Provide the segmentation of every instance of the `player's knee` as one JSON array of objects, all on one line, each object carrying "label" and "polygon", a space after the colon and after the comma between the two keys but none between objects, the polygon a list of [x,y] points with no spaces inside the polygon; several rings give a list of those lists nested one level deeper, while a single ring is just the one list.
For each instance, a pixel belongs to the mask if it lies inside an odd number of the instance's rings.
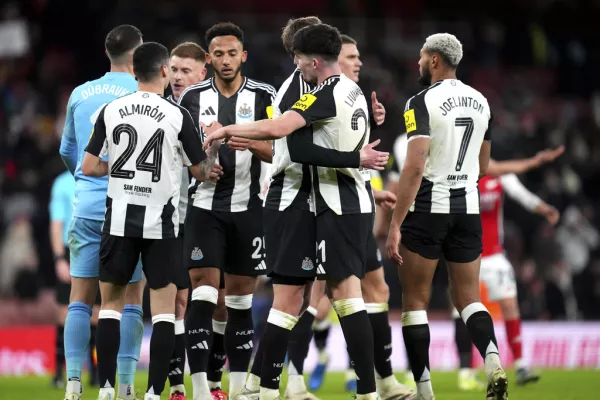
[{"label": "player's knee", "polygon": [[227,309],[224,298],[222,301],[221,297],[221,293],[219,296],[219,301],[217,302],[217,306],[213,314],[213,319],[217,321],[226,321],[227,319]]},{"label": "player's knee", "polygon": [[70,295],[69,299],[70,303],[76,302],[80,302],[92,306],[94,303],[96,298],[98,287],[98,280],[95,278],[80,278],[72,277],[71,282],[71,288]]},{"label": "player's knee", "polygon": [[220,271],[216,268],[194,268],[189,270],[189,272],[192,288],[196,289],[203,286],[210,286],[214,288],[218,288],[220,284]]},{"label": "player's knee", "polygon": [[379,281],[372,283],[365,283],[363,280],[362,289],[361,287],[364,301],[365,299],[365,303],[382,303],[388,304],[390,294],[389,287],[385,281]]},{"label": "player's knee", "polygon": [[142,305],[143,299],[144,288],[146,283],[145,278],[137,282],[128,284],[125,296],[125,300],[126,304],[137,305]]},{"label": "player's knee", "polygon": [[403,311],[415,311],[424,310],[428,309],[429,297],[424,296],[420,295],[408,295],[407,293],[403,293],[402,298],[402,307]]},{"label": "player's knee", "polygon": [[499,301],[500,309],[501,307],[503,317],[505,321],[512,320],[520,318],[520,314],[518,304],[516,297],[507,299],[503,299]]},{"label": "player's knee", "polygon": [[254,292],[256,284],[257,277],[251,276],[245,276],[225,274],[225,284],[226,290],[228,295],[233,296],[241,296],[250,294]]},{"label": "player's knee", "polygon": [[176,300],[176,308],[175,312],[178,319],[184,316],[187,307],[188,297],[188,290],[186,289],[184,290],[179,290],[177,291]]},{"label": "player's knee", "polygon": [[152,314],[154,316],[162,314],[175,314],[175,307],[177,290],[175,285],[171,283],[166,286],[162,288],[158,289],[150,289],[150,302]]},{"label": "player's knee", "polygon": [[347,278],[340,280],[327,280],[327,289],[330,294],[330,298],[334,300],[338,300],[356,298],[362,298],[361,284],[359,278],[353,275]]}]

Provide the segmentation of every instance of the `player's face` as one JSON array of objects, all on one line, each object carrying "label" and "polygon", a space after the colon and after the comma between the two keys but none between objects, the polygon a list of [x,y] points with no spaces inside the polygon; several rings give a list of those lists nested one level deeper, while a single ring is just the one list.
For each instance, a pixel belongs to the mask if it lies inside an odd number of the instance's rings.
[{"label": "player's face", "polygon": [[247,56],[247,52],[243,50],[241,42],[234,36],[220,36],[213,39],[209,46],[209,56],[207,60],[209,64],[212,64],[215,73],[222,81],[231,82],[239,75],[242,65],[246,60]]},{"label": "player's face", "polygon": [[339,64],[341,68],[343,74],[355,82],[359,82],[359,75],[362,64],[360,59],[360,55],[356,45],[351,43],[349,44],[343,44],[341,51],[338,57]]},{"label": "player's face", "polygon": [[191,85],[198,83],[204,79],[206,75],[205,63],[196,60],[192,58],[181,58],[177,56],[172,56],[170,60],[170,82],[174,98],[178,99],[184,89]]},{"label": "player's face", "polygon": [[310,84],[317,84],[318,80],[316,71],[317,63],[316,59],[303,54],[297,53],[294,58],[294,62],[300,70],[302,74],[303,80]]},{"label": "player's face", "polygon": [[431,55],[427,52],[425,50],[421,49],[420,53],[419,66],[420,78],[419,76],[418,82],[423,85],[427,86],[431,85],[432,75],[431,71],[432,65],[432,59]]}]

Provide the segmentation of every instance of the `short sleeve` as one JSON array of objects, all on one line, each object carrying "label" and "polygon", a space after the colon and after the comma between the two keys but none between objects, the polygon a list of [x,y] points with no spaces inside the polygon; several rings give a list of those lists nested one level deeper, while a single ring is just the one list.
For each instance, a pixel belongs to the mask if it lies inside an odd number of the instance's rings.
[{"label": "short sleeve", "polygon": [[180,108],[183,117],[181,129],[179,133],[179,140],[182,144],[184,156],[184,164],[189,165],[196,165],[207,158],[205,153],[202,147],[202,143],[200,139],[200,135],[189,112],[186,109]]},{"label": "short sleeve", "polygon": [[408,100],[405,108],[404,117],[405,127],[408,139],[417,136],[430,136],[430,122],[429,113],[426,106],[424,93],[415,96]]},{"label": "short sleeve", "polygon": [[107,148],[106,143],[107,135],[105,121],[105,111],[107,107],[105,105],[100,112],[96,121],[87,146],[85,151],[96,156],[101,157],[105,153]]},{"label": "short sleeve", "polygon": [[335,117],[337,113],[333,89],[334,85],[325,85],[319,87],[311,92],[303,95],[290,109],[300,114],[306,122],[307,126],[317,121],[329,119]]},{"label": "short sleeve", "polygon": [[486,131],[484,136],[484,140],[491,141],[492,137],[491,133],[493,122],[493,115],[490,110],[490,118],[488,123],[488,127]]}]

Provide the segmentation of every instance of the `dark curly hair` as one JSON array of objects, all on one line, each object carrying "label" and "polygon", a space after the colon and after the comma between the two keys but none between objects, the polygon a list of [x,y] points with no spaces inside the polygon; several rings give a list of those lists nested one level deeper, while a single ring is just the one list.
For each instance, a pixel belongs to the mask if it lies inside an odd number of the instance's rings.
[{"label": "dark curly hair", "polygon": [[326,24],[318,24],[316,25],[308,26],[301,29],[295,34],[293,41],[293,52],[302,54],[319,56],[327,61],[333,61],[337,60],[339,54],[342,46],[342,40],[339,32],[336,28]]},{"label": "dark curly hair", "polygon": [[216,37],[227,36],[234,36],[239,40],[242,45],[244,45],[244,34],[241,28],[233,23],[229,22],[221,22],[214,25],[208,29],[205,35],[205,39],[207,46],[210,46],[211,41]]}]

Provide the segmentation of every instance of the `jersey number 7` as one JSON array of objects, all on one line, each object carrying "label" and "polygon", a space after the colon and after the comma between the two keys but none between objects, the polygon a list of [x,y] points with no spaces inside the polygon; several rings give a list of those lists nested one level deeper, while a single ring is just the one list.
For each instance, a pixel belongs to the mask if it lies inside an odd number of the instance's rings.
[{"label": "jersey number 7", "polygon": [[465,127],[461,143],[457,161],[455,168],[456,171],[461,171],[462,167],[473,132],[474,128],[474,122],[472,118],[468,117],[460,117],[455,119],[455,127]]},{"label": "jersey number 7", "polygon": [[[164,130],[158,128],[141,152],[136,161],[136,170],[141,171],[151,172],[152,176],[152,182],[156,182],[160,181],[161,175],[162,153],[162,147],[164,139]],[[135,171],[122,169],[133,154],[137,144],[138,138],[138,134],[135,128],[128,124],[120,124],[113,130],[113,144],[119,145],[123,133],[128,134],[128,142],[125,150],[115,161],[112,166],[110,176],[115,178],[132,179],[135,177]],[[153,152],[153,162],[147,161]]]}]

